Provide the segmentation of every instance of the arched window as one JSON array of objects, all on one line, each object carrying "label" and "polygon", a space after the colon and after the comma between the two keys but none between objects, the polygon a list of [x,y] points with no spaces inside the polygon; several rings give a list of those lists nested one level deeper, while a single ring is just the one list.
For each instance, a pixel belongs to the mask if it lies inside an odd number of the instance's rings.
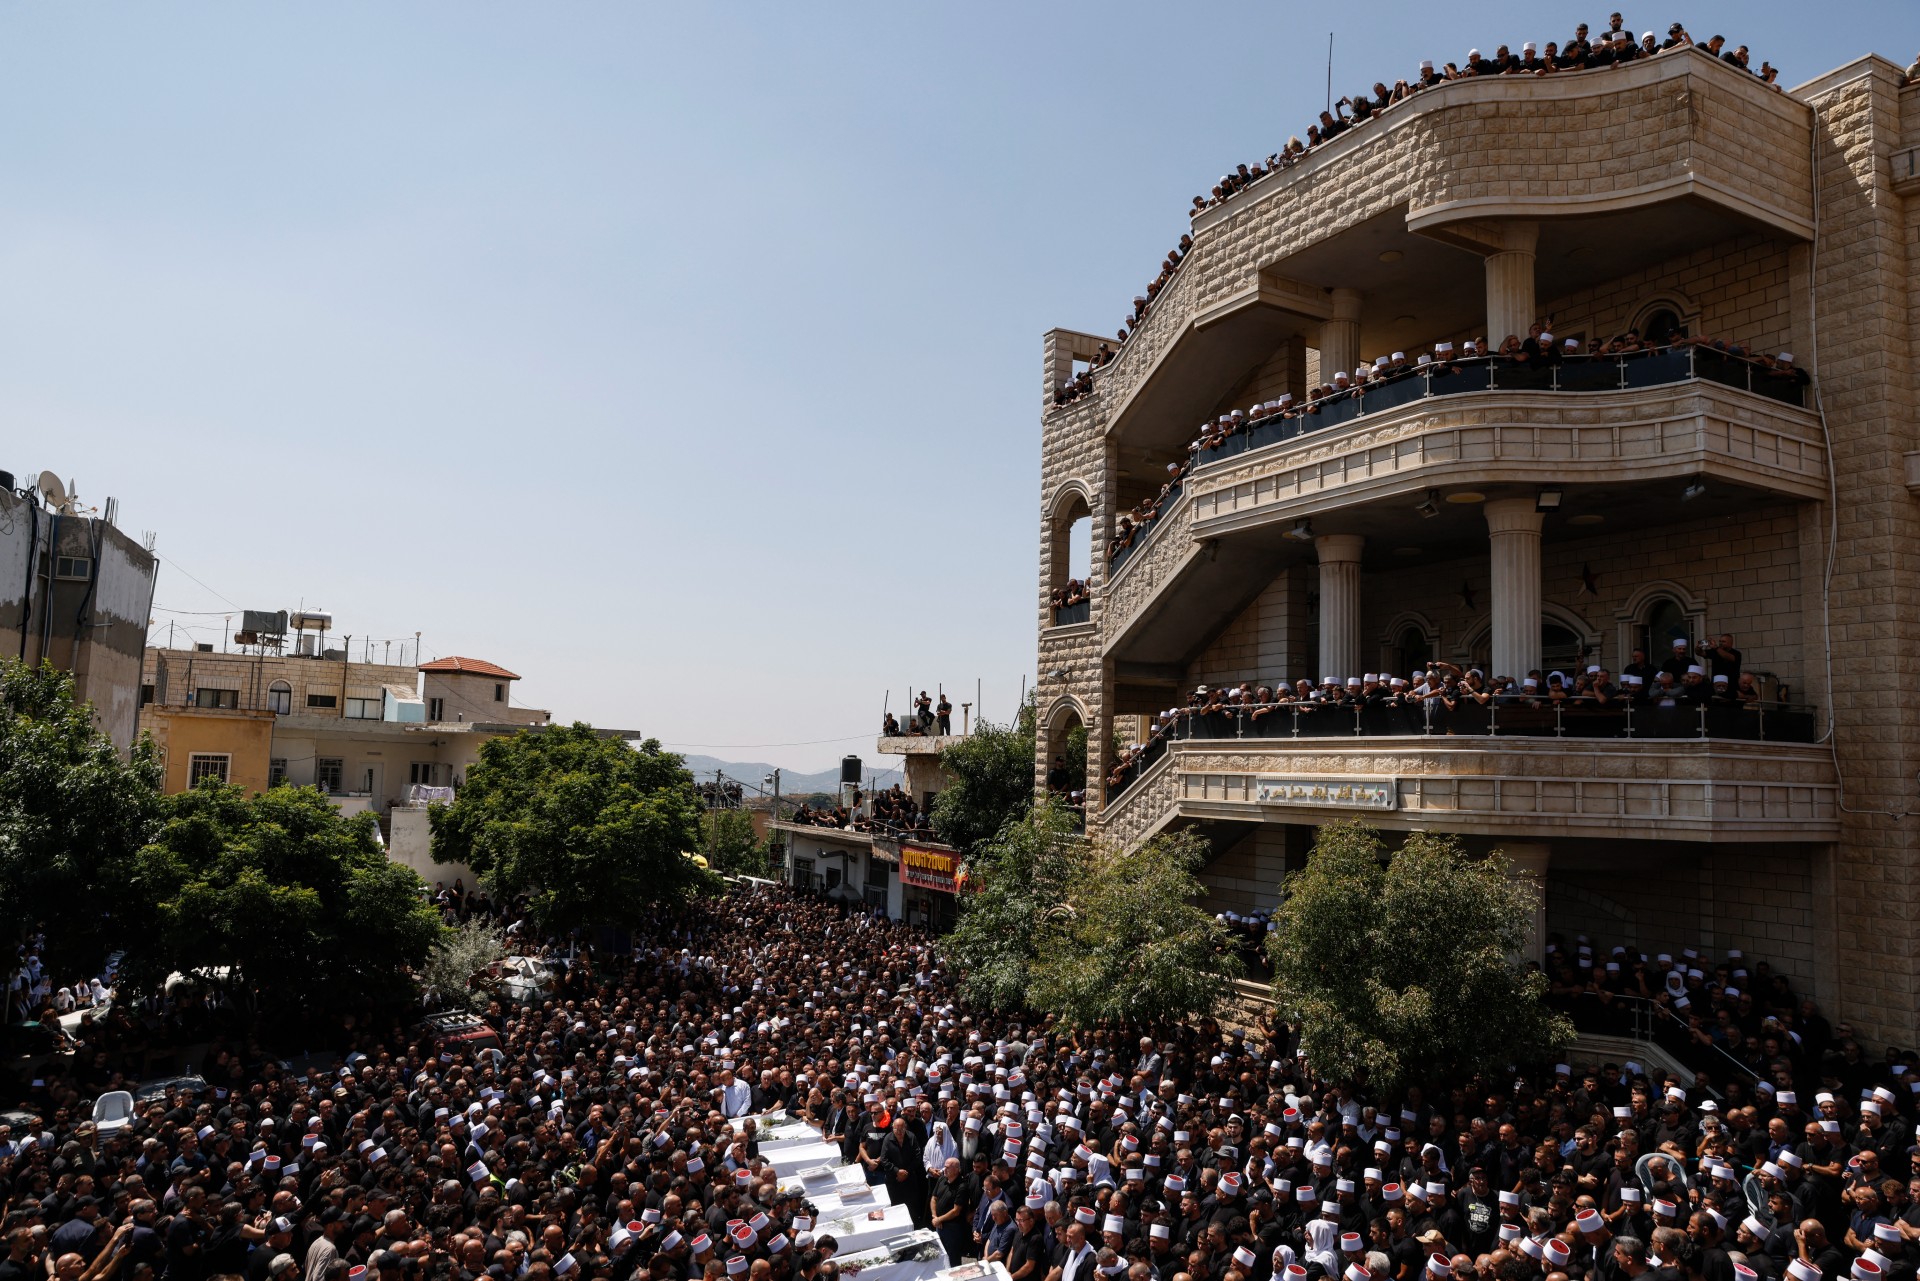
[{"label": "arched window", "polygon": [[1088,621],[1090,617],[1089,593],[1092,574],[1092,513],[1086,490],[1077,482],[1067,482],[1056,495],[1049,517],[1049,567],[1047,589],[1052,599],[1049,606],[1050,621],[1056,625]]},{"label": "arched window", "polygon": [[1661,596],[1649,603],[1638,638],[1640,647],[1649,657],[1650,661],[1659,662],[1669,653],[1673,641],[1677,639],[1691,641],[1690,620],[1682,605],[1671,597]]},{"label": "arched window", "polygon": [[1584,666],[1585,647],[1580,637],[1572,629],[1550,620],[1544,620],[1541,629],[1541,664],[1543,670],[1557,670],[1573,675]]},{"label": "arched window", "polygon": [[1395,639],[1394,647],[1395,653],[1394,674],[1404,676],[1413,670],[1424,669],[1433,657],[1431,644],[1425,631],[1418,626],[1408,625],[1400,630]]},{"label": "arched window", "polygon": [[283,680],[276,680],[270,686],[268,692],[268,710],[277,715],[290,714],[292,693],[290,684]]},{"label": "arched window", "polygon": [[1671,307],[1661,307],[1649,314],[1644,323],[1642,338],[1651,345],[1665,346],[1676,336],[1684,336],[1685,331],[1679,316]]}]

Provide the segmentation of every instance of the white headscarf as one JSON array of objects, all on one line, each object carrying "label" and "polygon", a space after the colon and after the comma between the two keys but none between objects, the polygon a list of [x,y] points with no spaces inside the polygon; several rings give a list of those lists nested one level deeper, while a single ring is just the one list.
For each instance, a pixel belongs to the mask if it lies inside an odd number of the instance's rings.
[{"label": "white headscarf", "polygon": [[926,1169],[937,1172],[942,1171],[948,1159],[958,1159],[958,1150],[945,1121],[935,1121],[931,1134],[923,1147],[923,1164]]}]

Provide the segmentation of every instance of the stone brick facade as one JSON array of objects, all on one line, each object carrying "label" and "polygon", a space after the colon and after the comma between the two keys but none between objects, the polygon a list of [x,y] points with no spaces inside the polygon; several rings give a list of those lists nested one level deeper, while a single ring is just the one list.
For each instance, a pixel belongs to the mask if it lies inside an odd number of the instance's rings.
[{"label": "stone brick facade", "polygon": [[[1656,947],[1745,947],[1874,1039],[1920,1040],[1920,955],[1908,942],[1920,895],[1920,712],[1888,694],[1920,667],[1920,586],[1906,568],[1920,552],[1920,427],[1915,413],[1920,234],[1920,93],[1888,62],[1868,56],[1784,95],[1696,53],[1581,76],[1456,83],[1422,95],[1194,220],[1192,251],[1087,397],[1055,408],[1050,392],[1100,340],[1065,329],[1046,334],[1043,366],[1037,778],[1059,733],[1078,716],[1102,732],[1182,699],[1196,684],[1315,677],[1329,597],[1315,565],[1315,536],[1366,539],[1355,600],[1364,667],[1395,668],[1411,635],[1435,658],[1487,663],[1491,620],[1514,590],[1453,506],[1431,525],[1408,520],[1421,495],[1471,503],[1564,489],[1584,524],[1548,508],[1537,552],[1541,620],[1578,639],[1581,660],[1619,668],[1658,608],[1679,610],[1694,637],[1731,631],[1772,692],[1819,709],[1820,743],[1639,751],[1610,744],[1413,746],[1215,745],[1172,751],[1117,797],[1089,796],[1091,830],[1126,845],[1170,826],[1210,825],[1219,855],[1207,870],[1212,907],[1268,906],[1326,814],[1259,804],[1254,781],[1271,772],[1395,778],[1398,826],[1428,823],[1545,852],[1547,928]],[[1196,469],[1146,540],[1112,573],[1103,552],[1119,513],[1150,493],[1192,429],[1172,411],[1204,418],[1317,381],[1341,272],[1363,273],[1385,298],[1380,235],[1404,235],[1408,261],[1449,267],[1431,246],[1488,256],[1486,313],[1449,312],[1426,339],[1483,337],[1497,298],[1492,258],[1535,240],[1541,245],[1532,309],[1562,337],[1607,337],[1670,310],[1690,331],[1793,354],[1816,378],[1803,407],[1698,380],[1611,393],[1495,393],[1423,401]],[[1092,621],[1054,628],[1047,604],[1064,517],[1085,510],[1093,520]],[[1362,312],[1360,343],[1393,346],[1418,318]],[[1090,733],[1089,778],[1105,776],[1105,732]],[[1682,483],[1706,500],[1681,506]]]}]

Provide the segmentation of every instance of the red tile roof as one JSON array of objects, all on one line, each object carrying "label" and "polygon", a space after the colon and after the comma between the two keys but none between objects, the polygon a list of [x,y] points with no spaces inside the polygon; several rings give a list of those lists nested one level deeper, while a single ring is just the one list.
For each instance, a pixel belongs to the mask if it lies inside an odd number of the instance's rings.
[{"label": "red tile roof", "polygon": [[469,657],[453,656],[422,664],[418,669],[422,671],[481,675],[509,680],[519,680],[518,675],[493,663]]}]

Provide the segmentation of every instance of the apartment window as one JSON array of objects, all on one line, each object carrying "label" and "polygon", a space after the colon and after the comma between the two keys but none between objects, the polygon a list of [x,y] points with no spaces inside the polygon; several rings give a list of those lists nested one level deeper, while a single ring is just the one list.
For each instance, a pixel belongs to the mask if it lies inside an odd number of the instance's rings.
[{"label": "apartment window", "polygon": [[236,709],[238,704],[238,691],[202,687],[195,690],[194,705],[200,708],[215,708]]},{"label": "apartment window", "polygon": [[867,905],[883,912],[888,908],[888,888],[884,885],[874,885],[868,884],[863,891],[863,897]]},{"label": "apartment window", "polygon": [[432,722],[439,722],[444,720],[444,700],[438,697],[428,699],[428,720]]},{"label": "apartment window", "polygon": [[271,758],[269,769],[269,787],[277,786],[287,781],[287,758]]},{"label": "apartment window", "polygon": [[811,888],[815,860],[796,858],[793,865],[792,883],[794,887],[802,890]]},{"label": "apartment window", "polygon": [[364,698],[348,697],[343,715],[346,719],[381,720],[383,709],[383,700],[379,698]]},{"label": "apartment window", "polygon": [[496,682],[494,686],[494,700],[497,702],[504,702],[506,697],[505,695],[506,685],[500,682]]},{"label": "apartment window", "polygon": [[156,693],[154,684],[143,684],[141,688],[140,701],[142,706],[149,705],[155,701]]},{"label": "apartment window", "polygon": [[268,691],[268,710],[277,715],[290,715],[292,704],[292,693],[290,684],[285,681],[274,681]]},{"label": "apartment window", "polygon": [[409,780],[411,784],[433,786],[437,784],[437,764],[433,762],[412,762],[409,767],[410,776]]},{"label": "apartment window", "polygon": [[315,785],[323,793],[336,794],[341,791],[344,771],[344,762],[342,758],[316,758]]},{"label": "apartment window", "polygon": [[85,581],[91,577],[92,558],[60,556],[55,558],[55,577],[61,579]]},{"label": "apartment window", "polygon": [[228,781],[230,768],[230,754],[208,754],[196,753],[189,757],[188,782],[190,787],[196,786],[205,779],[214,779],[223,784]]},{"label": "apartment window", "polygon": [[310,708],[331,709],[337,707],[337,696],[330,694],[310,694],[306,697],[306,706]]}]

